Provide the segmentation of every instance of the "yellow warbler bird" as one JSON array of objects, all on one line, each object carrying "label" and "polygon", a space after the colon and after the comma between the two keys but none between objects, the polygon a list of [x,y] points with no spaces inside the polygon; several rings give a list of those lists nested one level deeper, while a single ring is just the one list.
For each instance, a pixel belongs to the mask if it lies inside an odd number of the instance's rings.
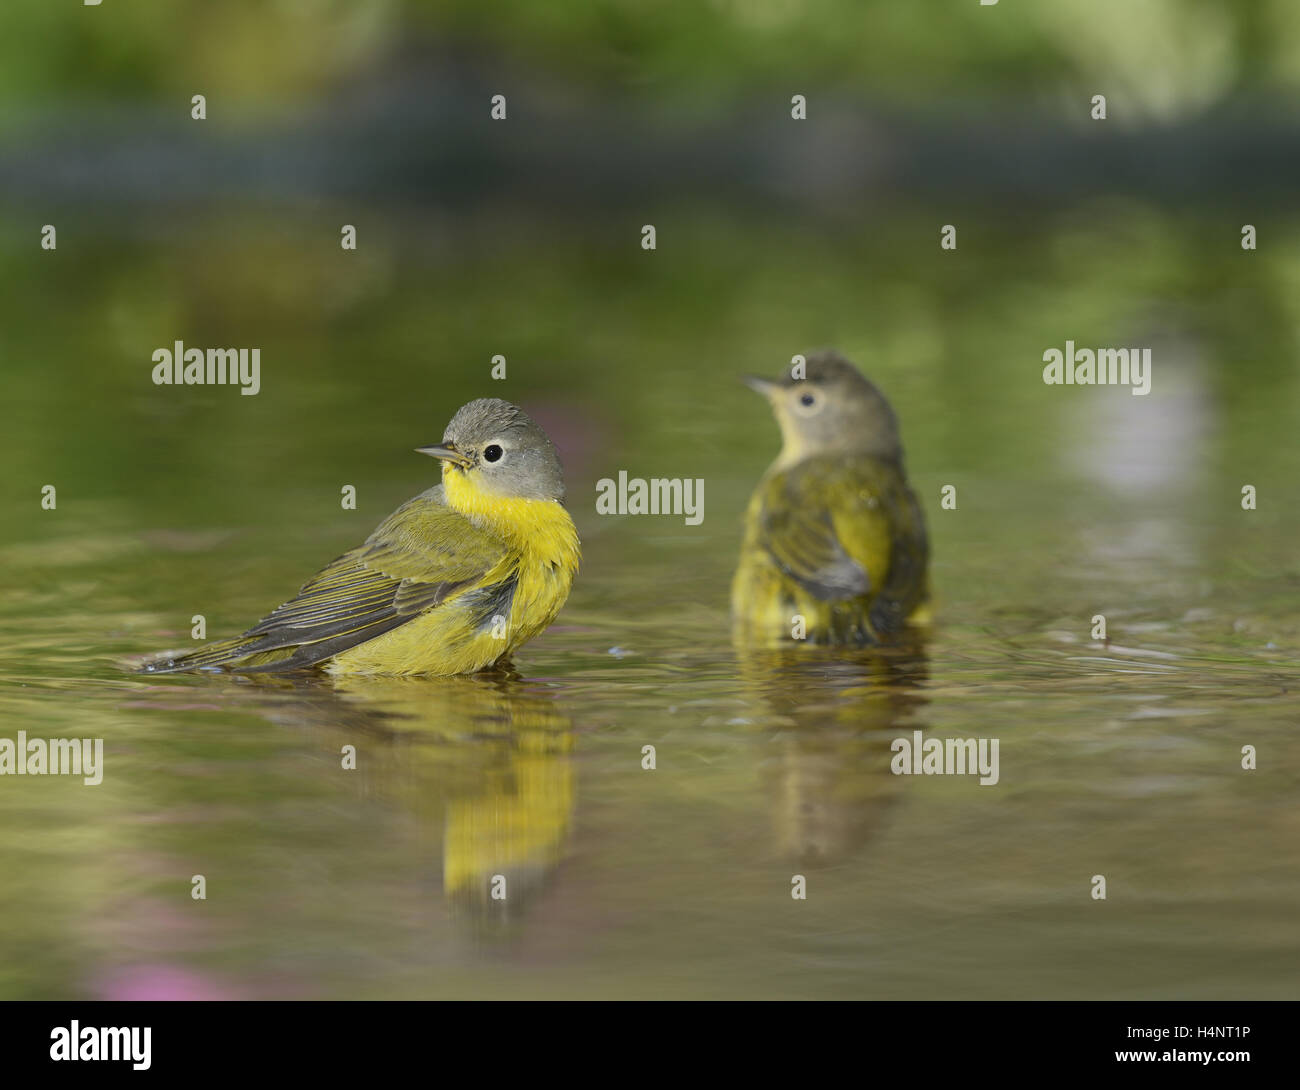
[{"label": "yellow warbler bird", "polygon": [[499,399],[478,399],[463,406],[450,421],[441,443],[418,450],[442,461],[442,482],[398,508],[360,546],[333,561],[304,585],[297,595],[240,636],[142,666],[142,671],[157,673],[210,669],[265,673],[319,667],[332,674],[447,675],[473,672],[498,664],[552,622],[568,596],[580,559],[579,535],[565,507],[562,469],[555,448],[543,430],[516,406]]},{"label": "yellow warbler bird", "polygon": [[873,644],[903,629],[910,620],[921,622],[928,595],[928,543],[923,512],[906,479],[897,419],[887,400],[851,363],[831,351],[809,355],[800,377],[793,370],[775,382],[751,376],[745,381],[769,400],[782,432],[783,448],[755,490],[747,512],[744,541],[732,589],[732,609],[741,638],[768,644],[802,638],[812,643]]}]

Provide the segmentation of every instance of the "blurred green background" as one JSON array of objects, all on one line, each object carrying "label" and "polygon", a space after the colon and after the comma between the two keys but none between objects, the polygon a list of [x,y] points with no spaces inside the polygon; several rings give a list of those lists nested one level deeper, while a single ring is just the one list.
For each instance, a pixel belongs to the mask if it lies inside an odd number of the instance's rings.
[{"label": "blurred green background", "polygon": [[[718,3],[114,2],[91,8],[11,0],[0,23],[0,507],[3,511],[0,712],[12,733],[105,738],[106,783],[0,778],[0,995],[7,997],[685,996],[906,997],[1293,997],[1297,954],[1297,506],[1300,14],[1287,2]],[[558,625],[519,654],[520,679],[258,685],[225,678],[140,679],[122,670],[129,655],[185,644],[196,612],[214,637],[240,630],[434,478],[412,448],[437,439],[456,406],[477,395],[517,400],[549,428],[563,454],[585,565]],[[822,345],[843,350],[892,397],[933,538],[937,628],[917,652],[752,657],[731,647],[725,606],[742,508],[778,443],[767,409],[736,381]],[[889,776],[889,741],[912,732],[1001,738],[1001,784]],[[1041,353],[1065,343],[1152,347],[1153,393],[1043,385]],[[262,349],[262,391],[152,385],[152,352],[175,342]],[[706,519],[597,517],[594,483],[618,474],[704,478]],[[791,874],[811,875],[808,902],[789,899]],[[1107,615],[1110,645],[1089,639],[1095,613]],[[208,901],[188,897],[194,873],[209,877]],[[492,874],[510,880],[506,903],[490,900]],[[808,96],[808,120],[790,119],[791,94]],[[507,96],[508,120],[489,120],[491,95]],[[1088,896],[1095,873],[1108,875],[1109,901]],[[1258,747],[1260,768],[1240,770],[1241,745]],[[359,747],[357,772],[338,768],[345,744]],[[357,226],[358,250],[340,249],[341,225]],[[957,251],[939,249],[942,225],[957,226]],[[1241,510],[1242,485],[1258,488],[1258,511]],[[191,95],[207,96],[207,120],[190,119]]]}]

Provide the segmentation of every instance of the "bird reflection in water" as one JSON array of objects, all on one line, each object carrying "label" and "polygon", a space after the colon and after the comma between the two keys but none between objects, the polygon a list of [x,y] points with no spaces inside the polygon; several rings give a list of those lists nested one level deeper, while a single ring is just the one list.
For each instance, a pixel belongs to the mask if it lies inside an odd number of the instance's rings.
[{"label": "bird reflection in water", "polygon": [[398,805],[426,829],[439,831],[443,893],[454,914],[484,924],[489,931],[519,919],[545,887],[548,876],[562,859],[573,821],[575,798],[572,722],[546,684],[521,680],[512,669],[488,673],[455,677],[358,677],[335,679],[314,675],[240,678],[241,691],[253,693],[260,712],[277,725],[310,732],[321,748],[342,764],[345,745],[356,747],[355,770],[343,772],[359,795]]},{"label": "bird reflection in water", "polygon": [[762,775],[770,804],[773,849],[780,858],[805,867],[831,864],[852,856],[877,832],[900,793],[901,785],[890,771],[891,739],[921,727],[921,714],[927,701],[922,688],[928,676],[928,657],[922,639],[902,644],[856,649],[801,646],[757,647],[738,640],[736,647],[739,674],[747,696],[759,710],[752,723],[768,731],[768,759],[763,762]]}]

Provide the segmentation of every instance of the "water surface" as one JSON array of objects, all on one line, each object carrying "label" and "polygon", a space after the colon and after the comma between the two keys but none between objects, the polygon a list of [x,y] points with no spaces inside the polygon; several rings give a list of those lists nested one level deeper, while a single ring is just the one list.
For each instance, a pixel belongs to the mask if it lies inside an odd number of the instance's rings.
[{"label": "water surface", "polygon": [[[242,209],[230,229],[165,217],[129,240],[110,226],[74,260],[35,261],[26,242],[2,237],[3,499],[0,702],[4,736],[103,737],[106,767],[100,787],[48,776],[0,779],[0,997],[124,997],[1296,997],[1300,884],[1296,510],[1300,248],[1244,256],[1218,218],[1125,207],[1054,219],[969,218],[958,254],[939,254],[931,213],[903,208],[865,231],[795,230],[673,208],[676,248],[649,255],[611,241],[614,226],[383,218],[354,256],[336,251],[334,210],[290,222]],[[552,629],[520,652],[512,674],[450,679],[139,677],[122,669],[131,654],[187,645],[194,613],[215,637],[240,630],[433,479],[413,447],[435,440],[459,403],[486,394],[520,400],[560,443],[586,558],[571,600]],[[894,400],[933,537],[936,625],[917,646],[877,652],[750,653],[732,646],[725,609],[744,502],[777,445],[767,410],[735,378],[828,343],[858,360]],[[1156,359],[1152,394],[1043,386],[1041,354],[1071,337],[1082,344],[1150,344]],[[263,392],[152,386],[149,353],[175,341],[262,347]],[[890,741],[912,733],[999,739],[1000,782],[890,774]],[[618,474],[704,478],[705,520],[595,515],[595,480]],[[508,356],[507,382],[488,379],[493,354]],[[57,511],[39,509],[43,484],[57,485]],[[957,510],[940,508],[942,486],[957,486]],[[345,484],[357,487],[358,511],[339,506]],[[1241,509],[1242,485],[1258,489],[1257,510]],[[207,900],[190,899],[194,874],[206,876]],[[807,877],[807,900],[790,898],[794,874]],[[1242,746],[1256,747],[1258,769],[1241,769]],[[1090,637],[1099,613],[1110,640]]]}]

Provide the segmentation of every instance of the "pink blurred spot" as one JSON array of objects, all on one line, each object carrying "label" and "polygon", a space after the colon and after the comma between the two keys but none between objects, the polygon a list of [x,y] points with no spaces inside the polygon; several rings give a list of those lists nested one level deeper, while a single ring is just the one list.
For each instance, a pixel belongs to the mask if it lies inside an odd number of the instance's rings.
[{"label": "pink blurred spot", "polygon": [[92,989],[98,998],[114,1001],[139,1001],[152,1000],[185,1001],[227,1000],[237,998],[229,990],[197,972],[179,967],[164,965],[145,965],[125,967],[107,972]]}]

